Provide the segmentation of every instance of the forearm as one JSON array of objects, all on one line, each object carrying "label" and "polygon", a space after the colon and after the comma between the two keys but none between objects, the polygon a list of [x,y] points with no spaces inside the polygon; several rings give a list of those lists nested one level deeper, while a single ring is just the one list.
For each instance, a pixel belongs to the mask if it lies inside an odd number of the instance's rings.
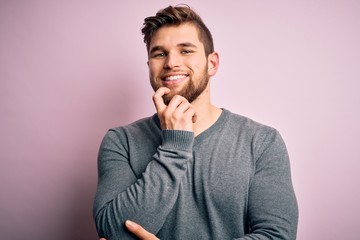
[{"label": "forearm", "polygon": [[[94,206],[94,216],[99,234],[111,240],[113,236],[122,239],[131,238],[123,226],[127,219],[133,220],[138,223],[151,232],[156,234],[162,226],[168,214],[172,208],[176,200],[178,192],[178,188],[182,177],[186,171],[188,162],[192,159],[192,144],[193,134],[188,132],[165,131],[163,136],[164,140],[143,174],[142,177],[133,182],[124,183],[125,180],[130,178],[117,179],[120,177],[105,180],[107,183],[102,186],[106,187],[117,183],[122,186],[126,185],[126,189],[118,188],[113,188],[113,191],[118,191],[114,198],[105,201],[102,197],[101,191],[98,191]],[[109,174],[116,169],[110,169]],[[129,169],[127,175],[132,170]],[[100,176],[99,181],[103,180]]]}]

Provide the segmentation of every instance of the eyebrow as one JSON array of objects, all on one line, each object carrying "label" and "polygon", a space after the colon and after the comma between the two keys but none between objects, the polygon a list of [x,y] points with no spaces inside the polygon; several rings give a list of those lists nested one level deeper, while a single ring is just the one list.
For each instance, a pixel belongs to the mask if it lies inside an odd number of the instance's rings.
[{"label": "eyebrow", "polygon": [[[196,48],[197,50],[197,46],[190,42],[183,42],[185,43],[180,43],[176,45],[179,47],[187,47]],[[152,52],[160,51],[164,51],[165,49],[165,48],[159,45],[155,46],[150,49],[150,54],[154,53]]]},{"label": "eyebrow", "polygon": [[184,42],[186,43],[181,43],[176,46],[184,47],[188,47],[197,48],[197,46],[190,42]]},{"label": "eyebrow", "polygon": [[159,46],[155,46],[150,49],[150,54],[151,54],[157,51],[162,51],[165,49],[163,47]]}]

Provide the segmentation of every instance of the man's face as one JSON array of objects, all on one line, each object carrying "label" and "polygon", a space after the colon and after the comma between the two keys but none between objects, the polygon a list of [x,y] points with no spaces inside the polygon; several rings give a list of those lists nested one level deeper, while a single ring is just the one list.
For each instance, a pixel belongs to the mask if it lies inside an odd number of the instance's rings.
[{"label": "man's face", "polygon": [[151,41],[149,49],[149,58],[148,65],[151,85],[155,91],[161,87],[167,87],[172,91],[163,97],[165,104],[168,104],[174,95],[180,95],[186,98],[189,102],[193,102],[206,88],[210,77],[208,73],[208,60],[205,54],[204,45],[199,41],[197,28],[191,24],[186,23],[178,26],[164,26],[157,30]]}]

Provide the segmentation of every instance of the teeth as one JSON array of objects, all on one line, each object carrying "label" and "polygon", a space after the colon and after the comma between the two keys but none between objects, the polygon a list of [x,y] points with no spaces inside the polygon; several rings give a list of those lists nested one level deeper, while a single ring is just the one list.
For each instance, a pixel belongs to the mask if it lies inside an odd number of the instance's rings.
[{"label": "teeth", "polygon": [[171,81],[186,77],[186,75],[174,75],[172,76],[166,77],[165,80],[167,81]]}]

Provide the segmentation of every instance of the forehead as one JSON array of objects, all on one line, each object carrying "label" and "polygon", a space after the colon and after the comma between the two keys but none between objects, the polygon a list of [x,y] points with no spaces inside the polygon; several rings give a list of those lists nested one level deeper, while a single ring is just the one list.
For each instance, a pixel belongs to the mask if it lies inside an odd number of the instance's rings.
[{"label": "forehead", "polygon": [[177,26],[176,25],[164,26],[158,29],[153,36],[150,43],[150,49],[154,46],[160,46],[167,47],[176,46],[182,43],[188,42],[193,44],[199,47],[203,45],[199,39],[199,35],[197,27],[190,23],[184,23]]}]

